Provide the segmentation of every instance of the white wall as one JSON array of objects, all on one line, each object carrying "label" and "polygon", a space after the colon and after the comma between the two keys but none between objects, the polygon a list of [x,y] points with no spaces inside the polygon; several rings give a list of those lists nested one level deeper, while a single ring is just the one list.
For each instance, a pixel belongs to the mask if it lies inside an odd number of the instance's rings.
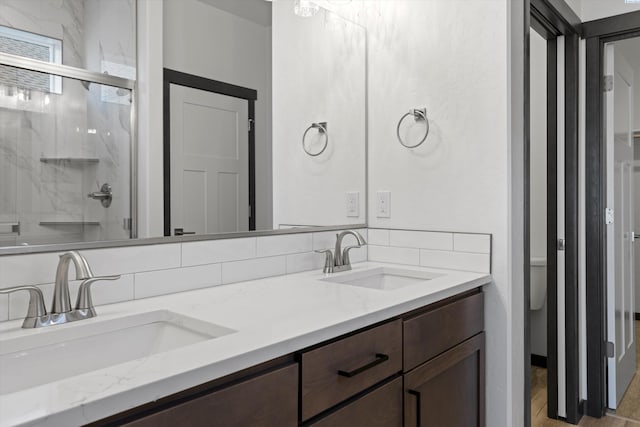
[{"label": "white wall", "polygon": [[[365,187],[366,139],[366,34],[364,28],[322,9],[314,18],[300,18],[293,13],[293,0],[281,0],[273,3],[273,149],[274,171],[274,229],[284,225],[332,225],[366,223]],[[302,138],[306,129],[314,122],[328,122],[329,141],[325,152],[316,157],[307,155],[302,148]],[[359,216],[347,216],[346,192],[357,192],[359,196]],[[325,142],[324,137],[312,129],[305,138],[312,152],[318,152]]]},{"label": "white wall", "polygon": [[[519,2],[492,0],[470,2],[458,0],[424,1],[397,0],[356,2],[338,12],[354,17],[364,24],[368,30],[369,118],[368,138],[369,156],[369,222],[373,227],[452,231],[463,230],[492,234],[492,272],[495,284],[486,288],[487,370],[487,426],[519,426],[524,424],[523,393],[524,364],[522,270],[522,187],[522,88],[524,53],[522,25],[524,10]],[[425,145],[413,150],[403,148],[396,139],[396,123],[409,108],[427,107],[432,131]],[[376,191],[391,191],[391,218],[376,218]]]},{"label": "white wall", "polygon": [[199,76],[257,90],[256,114],[256,229],[272,229],[272,197],[271,106],[271,28],[260,25],[196,0],[164,0],[164,23],[163,37],[164,41],[163,59],[164,67]]}]

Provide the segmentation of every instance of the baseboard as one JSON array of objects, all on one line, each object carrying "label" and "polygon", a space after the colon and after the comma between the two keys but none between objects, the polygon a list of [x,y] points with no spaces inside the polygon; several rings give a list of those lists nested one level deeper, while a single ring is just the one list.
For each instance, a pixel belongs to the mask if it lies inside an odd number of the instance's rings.
[{"label": "baseboard", "polygon": [[531,354],[531,365],[543,368],[547,368],[547,358],[548,357],[539,355],[533,354]]}]

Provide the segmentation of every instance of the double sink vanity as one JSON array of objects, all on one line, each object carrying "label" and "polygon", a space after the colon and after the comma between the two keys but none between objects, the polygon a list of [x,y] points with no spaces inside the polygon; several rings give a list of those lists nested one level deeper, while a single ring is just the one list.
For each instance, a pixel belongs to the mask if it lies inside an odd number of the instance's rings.
[{"label": "double sink vanity", "polygon": [[0,323],[0,425],[119,425],[144,426],[195,425],[244,426],[321,426],[484,425],[484,315],[482,286],[490,282],[490,275],[370,262],[355,263],[350,271],[328,274],[316,270],[98,307],[99,316],[63,325],[23,329],[20,320]]}]

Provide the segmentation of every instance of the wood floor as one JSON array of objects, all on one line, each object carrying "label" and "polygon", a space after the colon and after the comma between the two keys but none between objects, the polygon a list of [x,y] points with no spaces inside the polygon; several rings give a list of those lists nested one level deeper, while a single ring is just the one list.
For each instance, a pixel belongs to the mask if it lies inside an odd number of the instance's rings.
[{"label": "wood floor", "polygon": [[[582,427],[640,427],[640,322],[636,322],[636,344],[638,351],[638,364],[636,365],[639,369],[635,377],[625,395],[616,414],[610,414],[600,419],[596,419],[589,417],[583,417],[579,425]],[[531,377],[532,387],[531,401],[532,423],[532,427],[567,427],[569,424],[560,421],[547,418],[547,392],[546,369],[536,367],[532,367],[532,373]]]},{"label": "wood floor", "polygon": [[636,347],[636,374],[628,388],[616,412],[616,415],[640,421],[640,321],[635,321]]}]

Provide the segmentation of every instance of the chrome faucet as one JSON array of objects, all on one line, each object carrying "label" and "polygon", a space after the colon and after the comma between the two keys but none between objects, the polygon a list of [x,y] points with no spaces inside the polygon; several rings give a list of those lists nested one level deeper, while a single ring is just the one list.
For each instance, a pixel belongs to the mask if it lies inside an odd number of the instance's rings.
[{"label": "chrome faucet", "polygon": [[[355,231],[347,230],[336,235],[336,242],[334,252],[329,249],[323,250],[317,250],[316,252],[325,254],[325,265],[323,269],[323,273],[331,273],[351,270],[351,265],[349,255],[350,249],[359,248],[367,243],[361,234]],[[356,240],[357,244],[355,245],[348,246],[342,250],[342,239],[348,235],[352,235]]]},{"label": "chrome faucet", "polygon": [[[66,323],[89,318],[97,316],[91,299],[90,286],[97,281],[106,280],[118,280],[121,275],[105,276],[94,276],[86,260],[79,252],[71,251],[61,255],[56,272],[54,292],[51,313],[47,313],[42,292],[37,286],[19,286],[0,290],[0,294],[6,294],[19,291],[28,291],[30,295],[29,308],[23,323],[22,328],[36,328]],[[82,280],[78,292],[75,309],[71,307],[68,277],[68,273],[71,262],[75,265],[76,280]]]}]

